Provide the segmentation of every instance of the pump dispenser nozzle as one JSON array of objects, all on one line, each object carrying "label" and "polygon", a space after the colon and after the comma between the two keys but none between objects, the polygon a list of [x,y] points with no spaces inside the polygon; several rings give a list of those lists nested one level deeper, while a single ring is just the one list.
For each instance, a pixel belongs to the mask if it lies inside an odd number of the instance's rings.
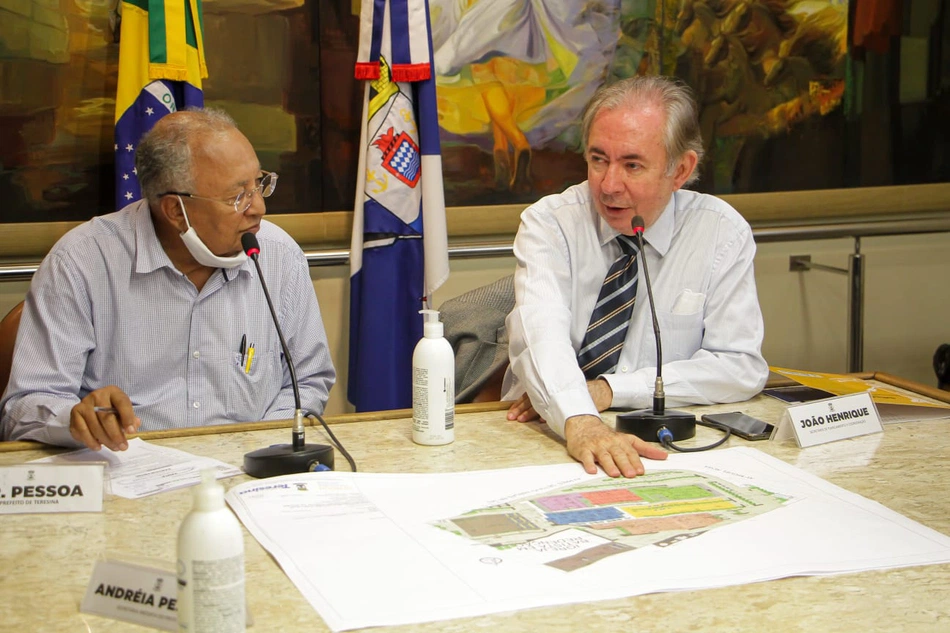
[{"label": "pump dispenser nozzle", "polygon": [[216,472],[213,468],[201,469],[201,482],[193,491],[194,496],[195,508],[202,511],[210,511],[219,509],[224,507],[224,489],[222,485],[217,482]]},{"label": "pump dispenser nozzle", "polygon": [[442,338],[444,333],[443,323],[439,319],[439,311],[430,309],[423,309],[418,312],[424,315],[424,338]]}]

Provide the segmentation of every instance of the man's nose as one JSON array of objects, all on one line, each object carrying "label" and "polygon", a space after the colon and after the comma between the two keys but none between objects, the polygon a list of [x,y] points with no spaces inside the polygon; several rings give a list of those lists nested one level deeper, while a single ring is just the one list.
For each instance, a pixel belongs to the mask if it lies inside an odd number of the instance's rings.
[{"label": "man's nose", "polygon": [[601,189],[606,193],[619,193],[622,189],[622,177],[620,165],[608,165],[601,183]]},{"label": "man's nose", "polygon": [[261,191],[259,189],[255,189],[251,194],[250,204],[248,208],[244,213],[257,216],[264,216],[266,213],[266,203]]}]

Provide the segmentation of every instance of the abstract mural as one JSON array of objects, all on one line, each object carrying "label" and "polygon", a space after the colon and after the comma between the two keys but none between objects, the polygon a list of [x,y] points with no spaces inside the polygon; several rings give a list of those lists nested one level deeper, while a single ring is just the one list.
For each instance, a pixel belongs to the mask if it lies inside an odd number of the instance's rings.
[{"label": "abstract mural", "polygon": [[[847,5],[839,0],[430,0],[437,78],[447,205],[460,206],[528,202],[584,179],[587,171],[580,153],[579,120],[584,104],[601,83],[636,74],[671,73],[693,87],[701,104],[701,123],[708,154],[700,189],[718,193],[841,186],[840,178],[821,181],[809,172],[806,152],[840,158],[842,112],[847,96]],[[228,110],[258,149],[264,167],[281,173],[281,187],[268,202],[270,213],[336,211],[352,209],[358,148],[361,87],[352,77],[359,26],[351,0],[204,0],[205,45],[210,75],[205,85],[205,103]],[[113,210],[113,119],[118,46],[113,34],[115,0],[25,0],[0,7],[0,223],[83,219]]]}]

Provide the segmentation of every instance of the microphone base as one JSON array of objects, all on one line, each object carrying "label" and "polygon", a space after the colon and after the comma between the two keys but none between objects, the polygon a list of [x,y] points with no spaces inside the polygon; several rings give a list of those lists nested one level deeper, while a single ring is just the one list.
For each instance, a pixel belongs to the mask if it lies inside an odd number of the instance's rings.
[{"label": "microphone base", "polygon": [[672,441],[679,441],[695,437],[696,418],[694,414],[673,410],[667,410],[662,413],[657,413],[650,409],[644,409],[616,415],[616,430],[623,433],[632,434],[646,441],[659,443],[658,432],[662,427],[666,427],[673,435]]},{"label": "microphone base", "polygon": [[320,470],[334,470],[334,452],[332,446],[315,444],[305,444],[301,450],[294,450],[293,444],[280,444],[253,451],[244,455],[244,469],[247,474],[256,478],[265,478],[289,474],[303,473]]}]

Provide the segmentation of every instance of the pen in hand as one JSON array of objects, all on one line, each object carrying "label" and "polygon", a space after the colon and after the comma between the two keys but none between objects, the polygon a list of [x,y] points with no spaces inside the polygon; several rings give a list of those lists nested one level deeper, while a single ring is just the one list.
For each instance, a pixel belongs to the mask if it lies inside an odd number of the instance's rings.
[{"label": "pen in hand", "polygon": [[[93,411],[97,413],[111,413],[118,417],[119,417],[119,412],[115,407],[101,406],[94,406]],[[124,429],[125,432],[132,433],[136,431],[133,425],[130,425]]]}]

